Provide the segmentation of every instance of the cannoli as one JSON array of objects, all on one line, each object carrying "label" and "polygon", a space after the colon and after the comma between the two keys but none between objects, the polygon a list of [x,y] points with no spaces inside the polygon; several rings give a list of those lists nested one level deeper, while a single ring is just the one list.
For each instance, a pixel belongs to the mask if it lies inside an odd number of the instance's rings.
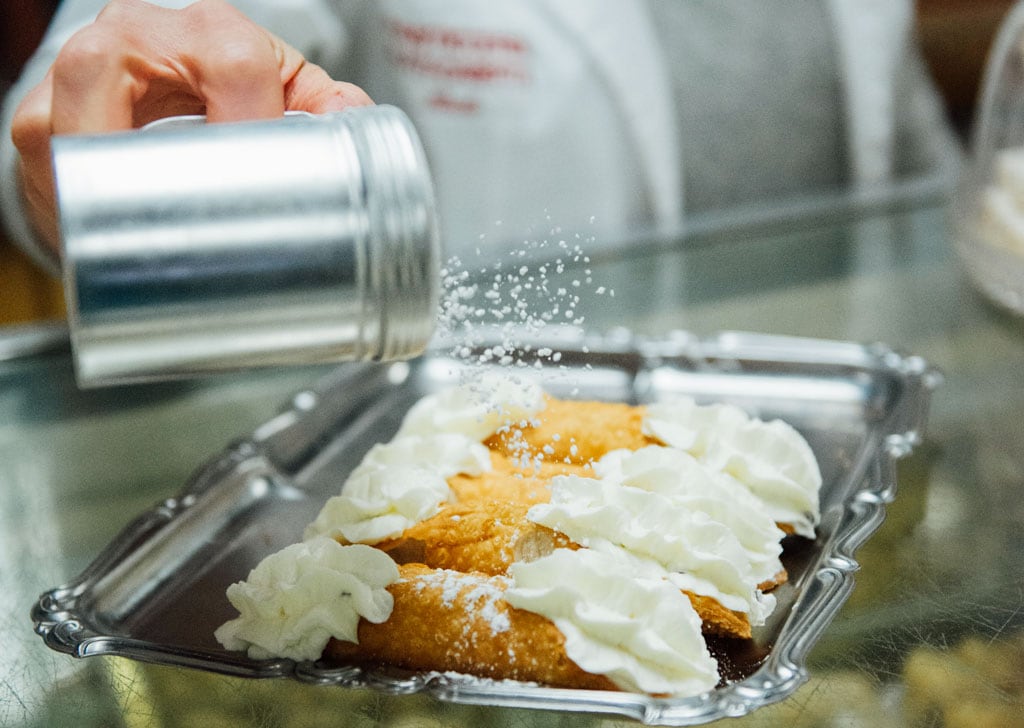
[{"label": "cannoli", "polygon": [[[269,574],[285,580],[278,588],[288,593],[297,577],[304,585],[316,581],[285,564],[253,571],[260,584],[228,592],[244,614],[217,635],[229,649],[245,649],[250,634],[249,654],[290,656],[431,671],[457,671],[490,678],[523,680],[561,687],[630,690],[662,695],[692,695],[713,688],[719,679],[702,634],[748,639],[775,606],[771,591],[789,578],[779,559],[785,534],[813,537],[819,516],[817,494],[822,478],[808,444],[792,427],[778,421],[763,422],[732,406],[702,406],[687,398],[641,406],[602,402],[568,402],[547,396],[527,381],[503,380],[444,390],[415,404],[393,441],[375,447],[306,531],[306,547],[288,553],[316,574],[317,560],[357,564],[364,587],[348,572],[324,578],[353,586],[366,608],[345,610],[345,619],[315,603],[322,591],[307,585],[300,600],[288,595],[280,603],[298,611],[283,628],[278,612],[257,606]],[[390,563],[388,579],[367,580],[366,551],[337,553],[359,543]],[[315,633],[281,641],[281,636],[305,629]]]},{"label": "cannoli", "polygon": [[[478,505],[450,505],[435,516],[408,529],[400,538],[380,543],[376,546],[389,555],[399,564],[420,564],[435,569],[477,573],[490,576],[506,575],[512,564],[530,562],[548,555],[558,548],[581,548],[564,534],[527,519],[528,507],[523,504],[492,504],[485,508]],[[742,612],[726,608],[714,598],[683,590],[702,619],[706,632],[726,637],[747,638],[751,637],[751,626],[748,616]]]},{"label": "cannoli", "polygon": [[593,462],[612,450],[621,449],[638,449],[653,442],[642,431],[644,408],[621,403],[590,401],[571,401],[544,397],[545,407],[521,425],[502,428],[483,443],[491,449],[520,462],[539,461],[582,465]]},{"label": "cannoli", "polygon": [[498,679],[514,679],[561,687],[601,689],[616,689],[615,685],[606,677],[585,672],[565,654],[565,637],[550,620],[536,613],[511,607],[502,596],[510,583],[508,578],[429,568],[420,563],[399,566],[401,578],[387,588],[394,598],[394,609],[384,625],[362,620],[358,629],[358,642],[331,639],[326,648],[324,656],[343,662],[393,666],[418,671],[451,671]]},{"label": "cannoli", "polygon": [[571,541],[565,535],[526,519],[529,505],[497,502],[485,506],[479,503],[452,504],[433,517],[407,529],[401,537],[377,544],[379,548],[389,554],[398,564],[419,563],[433,568],[503,576],[514,561],[529,561],[546,555],[556,548],[571,546]]},{"label": "cannoli", "polygon": [[701,636],[701,621],[683,595],[661,578],[636,577],[628,560],[587,550],[559,549],[529,564],[517,563],[506,577],[430,569],[421,565],[400,566],[401,576],[387,588],[396,605],[386,626],[363,619],[358,628],[357,643],[345,638],[329,640],[324,653],[328,658],[364,664],[388,665],[421,671],[453,671],[500,679],[516,679],[569,688],[637,690],[654,694],[693,694],[713,688],[719,681],[717,666]]}]

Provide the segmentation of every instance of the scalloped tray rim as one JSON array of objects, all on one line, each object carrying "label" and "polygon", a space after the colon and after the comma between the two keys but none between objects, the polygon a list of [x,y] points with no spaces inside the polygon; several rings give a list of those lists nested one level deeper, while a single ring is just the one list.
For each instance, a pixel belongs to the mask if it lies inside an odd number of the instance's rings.
[{"label": "scalloped tray rim", "polygon": [[[198,470],[180,496],[165,501],[134,519],[74,581],[44,592],[30,612],[37,632],[49,648],[77,657],[104,655],[119,656],[150,663],[191,667],[239,677],[291,677],[305,683],[366,687],[393,694],[424,692],[442,700],[470,704],[574,711],[625,717],[649,724],[684,726],[744,715],[759,707],[785,699],[809,678],[805,662],[810,650],[853,590],[853,574],[859,567],[853,553],[877,530],[884,518],[885,506],[896,496],[895,461],[909,454],[923,436],[931,392],[942,382],[942,374],[919,357],[902,354],[886,346],[726,331],[702,339],[681,330],[659,338],[636,337],[623,330],[600,336],[579,336],[576,342],[590,351],[637,352],[646,362],[670,357],[704,361],[743,355],[749,359],[875,367],[899,374],[906,386],[898,405],[886,414],[879,445],[864,464],[872,475],[846,499],[837,527],[819,555],[768,658],[751,676],[698,696],[683,698],[660,698],[639,694],[551,688],[511,681],[501,682],[461,675],[431,673],[406,676],[383,671],[280,659],[260,662],[203,651],[163,646],[124,636],[103,634],[89,627],[76,611],[76,600],[131,551],[137,543],[151,537],[192,504],[195,483],[217,481],[210,473],[260,454],[257,440],[243,440]],[[295,403],[279,417],[302,417],[302,408]]]}]

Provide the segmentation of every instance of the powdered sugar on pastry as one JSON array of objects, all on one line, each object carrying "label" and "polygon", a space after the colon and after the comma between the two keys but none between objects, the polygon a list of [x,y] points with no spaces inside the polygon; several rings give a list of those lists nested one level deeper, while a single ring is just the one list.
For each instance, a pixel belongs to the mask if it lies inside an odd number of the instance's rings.
[{"label": "powdered sugar on pastry", "polygon": [[533,416],[544,408],[544,397],[539,384],[526,378],[488,372],[481,373],[472,380],[427,396],[418,401],[407,413],[396,437],[400,438],[409,435],[429,435],[439,433],[460,433],[480,443],[503,428],[525,427]]}]

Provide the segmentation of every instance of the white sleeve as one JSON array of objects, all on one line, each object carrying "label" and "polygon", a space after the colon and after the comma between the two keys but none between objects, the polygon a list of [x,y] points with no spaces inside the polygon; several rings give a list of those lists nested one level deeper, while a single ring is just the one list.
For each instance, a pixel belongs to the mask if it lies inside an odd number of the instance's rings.
[{"label": "white sleeve", "polygon": [[[56,275],[59,271],[59,263],[37,240],[26,217],[16,171],[18,156],[10,137],[12,117],[18,104],[25,95],[43,79],[65,42],[79,29],[92,21],[109,0],[63,0],[40,45],[4,99],[2,111],[2,136],[0,140],[0,211],[11,239],[43,267]],[[267,28],[295,47],[308,59],[328,69],[338,68],[347,49],[345,29],[337,12],[324,0],[229,0],[232,4],[258,24]],[[169,8],[183,8],[195,0],[148,0],[153,4]]]}]

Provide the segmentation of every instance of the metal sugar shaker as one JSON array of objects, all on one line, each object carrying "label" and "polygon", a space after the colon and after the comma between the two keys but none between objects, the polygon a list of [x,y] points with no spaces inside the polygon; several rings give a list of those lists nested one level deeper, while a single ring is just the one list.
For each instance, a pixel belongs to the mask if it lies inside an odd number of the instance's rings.
[{"label": "metal sugar shaker", "polygon": [[175,117],[134,132],[54,138],[53,153],[63,251],[64,283],[76,376],[81,387],[193,376],[247,367],[412,357],[423,351],[434,329],[439,291],[439,245],[433,188],[423,148],[408,116],[393,106],[370,106],[324,115],[292,114],[277,120],[207,125],[201,117]]}]

